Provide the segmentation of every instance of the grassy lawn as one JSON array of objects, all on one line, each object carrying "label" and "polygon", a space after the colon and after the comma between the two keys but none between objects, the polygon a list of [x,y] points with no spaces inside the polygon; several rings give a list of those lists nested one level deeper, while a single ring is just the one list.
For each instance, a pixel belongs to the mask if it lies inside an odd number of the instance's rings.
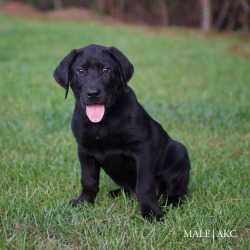
[{"label": "grassy lawn", "polygon": [[[241,39],[235,35],[227,36],[206,36],[198,32],[172,29],[161,32],[135,27],[114,26],[96,23],[59,22],[14,18],[0,15],[0,171],[1,175],[0,188],[0,249],[175,249],[250,249],[249,161],[250,157],[250,60],[230,49],[237,46],[246,52],[250,50],[249,40]],[[163,208],[166,213],[165,221],[161,223],[150,223],[141,218],[138,202],[130,200],[123,195],[115,199],[108,197],[107,192],[117,186],[102,172],[100,191],[95,205],[73,208],[67,204],[80,193],[80,170],[76,153],[76,144],[71,134],[70,123],[74,102],[72,93],[64,101],[64,90],[53,80],[52,73],[59,62],[71,49],[82,47],[91,43],[116,46],[126,54],[135,67],[135,74],[130,83],[137,94],[139,100],[150,114],[163,125],[172,137],[183,142],[188,148],[192,166],[188,200],[181,209]],[[208,229],[211,237],[200,237],[196,234],[200,229],[203,236]]]}]

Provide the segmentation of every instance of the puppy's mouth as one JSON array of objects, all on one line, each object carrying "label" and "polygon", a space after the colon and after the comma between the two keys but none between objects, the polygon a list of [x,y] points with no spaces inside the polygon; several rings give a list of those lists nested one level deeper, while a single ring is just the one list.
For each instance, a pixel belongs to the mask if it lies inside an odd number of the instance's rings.
[{"label": "puppy's mouth", "polygon": [[90,105],[86,105],[86,112],[87,116],[92,123],[99,123],[103,118],[105,112],[105,108],[104,104],[94,104]]},{"label": "puppy's mouth", "polygon": [[104,102],[96,103],[92,103],[84,102],[80,95],[80,101],[82,108],[86,110],[86,114],[89,120],[93,123],[97,123],[101,122],[104,116],[106,111],[108,111],[108,110],[113,103],[113,93],[108,93],[105,98]]}]

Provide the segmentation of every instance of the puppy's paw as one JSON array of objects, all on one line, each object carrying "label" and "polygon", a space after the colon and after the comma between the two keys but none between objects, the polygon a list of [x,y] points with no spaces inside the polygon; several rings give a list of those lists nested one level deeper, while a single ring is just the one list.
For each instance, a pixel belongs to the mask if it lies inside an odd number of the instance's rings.
[{"label": "puppy's paw", "polygon": [[83,205],[84,201],[83,199],[77,198],[72,200],[68,203],[73,206]]},{"label": "puppy's paw", "polygon": [[172,205],[173,207],[177,207],[181,206],[184,202],[185,200],[185,196],[171,196],[173,197],[168,197],[166,204],[167,206],[171,206]]},{"label": "puppy's paw", "polygon": [[158,222],[162,222],[164,219],[164,215],[162,212],[161,214],[155,215],[156,221]]},{"label": "puppy's paw", "polygon": [[160,211],[156,213],[151,210],[148,211],[142,211],[142,216],[147,220],[150,222],[153,222],[155,219],[158,223],[159,222],[164,220],[164,214]]}]

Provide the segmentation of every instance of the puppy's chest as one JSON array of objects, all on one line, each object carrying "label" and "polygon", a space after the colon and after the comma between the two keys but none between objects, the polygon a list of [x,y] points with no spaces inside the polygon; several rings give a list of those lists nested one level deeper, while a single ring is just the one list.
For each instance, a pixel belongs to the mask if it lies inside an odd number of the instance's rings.
[{"label": "puppy's chest", "polygon": [[96,150],[103,151],[114,148],[116,148],[123,144],[126,144],[123,138],[122,133],[118,134],[112,129],[105,126],[97,126],[83,132],[83,134],[82,141],[85,147],[86,147],[90,150],[92,149],[96,151]]},{"label": "puppy's chest", "polygon": [[111,137],[112,137],[112,130],[107,128],[108,127],[93,127],[89,132],[88,130],[87,136],[90,140],[99,141],[105,141]]}]

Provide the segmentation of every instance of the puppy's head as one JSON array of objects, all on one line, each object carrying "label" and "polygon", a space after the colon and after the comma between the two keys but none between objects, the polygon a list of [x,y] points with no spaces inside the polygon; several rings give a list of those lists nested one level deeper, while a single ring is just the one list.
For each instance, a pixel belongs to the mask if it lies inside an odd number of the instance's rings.
[{"label": "puppy's head", "polygon": [[90,45],[80,49],[73,49],[60,63],[54,71],[54,78],[65,90],[65,99],[67,96],[70,85],[72,89],[76,99],[86,111],[88,118],[93,122],[100,122],[102,119],[105,112],[105,108],[113,105],[117,99],[121,91],[129,92],[127,84],[134,73],[133,66],[129,61],[119,50],[114,47],[106,47],[98,45]]}]

